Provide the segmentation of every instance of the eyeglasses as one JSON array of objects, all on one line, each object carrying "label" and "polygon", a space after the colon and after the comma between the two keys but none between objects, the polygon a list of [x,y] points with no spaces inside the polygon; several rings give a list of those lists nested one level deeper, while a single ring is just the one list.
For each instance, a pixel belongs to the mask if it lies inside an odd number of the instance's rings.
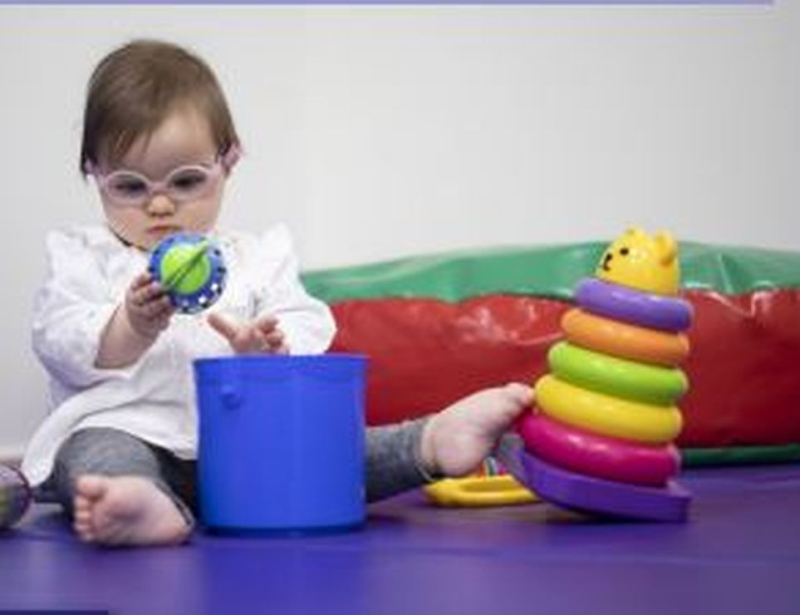
[{"label": "eyeglasses", "polygon": [[208,195],[215,185],[225,166],[221,158],[217,157],[213,162],[207,164],[187,165],[178,167],[170,171],[161,181],[154,181],[142,174],[130,170],[120,169],[105,175],[92,165],[88,170],[95,178],[99,188],[112,204],[122,207],[142,207],[158,194],[164,194],[175,203],[181,203],[201,198]]}]

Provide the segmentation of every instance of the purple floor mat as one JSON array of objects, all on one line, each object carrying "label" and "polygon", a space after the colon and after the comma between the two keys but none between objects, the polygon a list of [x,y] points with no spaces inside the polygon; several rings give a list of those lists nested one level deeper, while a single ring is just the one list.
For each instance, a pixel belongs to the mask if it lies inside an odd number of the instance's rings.
[{"label": "purple floor mat", "polygon": [[96,610],[115,614],[184,615],[257,613],[292,614],[480,614],[511,613],[631,615],[747,614],[778,615],[800,613],[800,465],[686,471],[679,480],[694,494],[689,521],[682,524],[609,521],[580,517],[545,504],[483,509],[447,509],[430,506],[419,491],[370,506],[367,527],[354,533],[311,537],[232,538],[197,534],[189,545],[177,548],[108,550],[80,544],[55,509],[39,505],[16,529],[0,534],[0,609]]}]

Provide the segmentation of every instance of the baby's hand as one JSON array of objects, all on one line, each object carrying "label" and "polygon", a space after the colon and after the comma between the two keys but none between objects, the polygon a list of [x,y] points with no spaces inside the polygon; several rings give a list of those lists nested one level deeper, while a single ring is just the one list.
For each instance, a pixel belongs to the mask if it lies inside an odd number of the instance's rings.
[{"label": "baby's hand", "polygon": [[175,311],[167,294],[158,282],[154,280],[149,273],[142,273],[135,278],[126,292],[124,302],[124,308],[131,327],[137,334],[147,339],[155,339],[168,325],[171,317]]},{"label": "baby's hand", "polygon": [[486,457],[490,455],[503,434],[510,429],[515,421],[533,403],[533,392],[530,386],[517,383],[512,383],[505,386],[481,391],[458,401],[431,417],[424,427],[421,438],[418,461],[430,475],[441,474],[455,477],[467,475],[477,469]]},{"label": "baby's hand", "polygon": [[253,353],[268,354],[288,354],[289,350],[283,333],[278,327],[278,322],[276,318],[270,315],[263,315],[249,322],[237,322],[228,316],[224,316],[218,313],[212,313],[207,317],[208,322],[213,329],[226,338],[234,352],[238,354],[249,354]]}]

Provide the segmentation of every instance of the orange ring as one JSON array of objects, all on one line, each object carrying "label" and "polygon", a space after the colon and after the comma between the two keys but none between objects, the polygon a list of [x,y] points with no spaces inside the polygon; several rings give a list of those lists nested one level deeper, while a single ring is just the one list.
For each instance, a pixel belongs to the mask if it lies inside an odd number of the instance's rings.
[{"label": "orange ring", "polygon": [[670,333],[633,325],[588,313],[578,308],[572,308],[562,317],[561,327],[569,341],[580,346],[617,357],[668,366],[677,366],[688,356],[690,348],[687,336],[681,333]]}]

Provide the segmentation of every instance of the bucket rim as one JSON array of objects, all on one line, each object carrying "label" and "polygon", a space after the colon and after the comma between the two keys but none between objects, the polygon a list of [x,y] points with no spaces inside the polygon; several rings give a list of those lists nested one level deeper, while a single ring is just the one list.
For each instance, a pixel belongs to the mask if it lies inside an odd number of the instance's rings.
[{"label": "bucket rim", "polygon": [[226,363],[248,364],[269,363],[315,364],[328,363],[361,363],[366,364],[368,360],[368,355],[359,353],[333,353],[286,355],[264,354],[249,354],[199,358],[192,361],[196,367],[220,365]]}]

